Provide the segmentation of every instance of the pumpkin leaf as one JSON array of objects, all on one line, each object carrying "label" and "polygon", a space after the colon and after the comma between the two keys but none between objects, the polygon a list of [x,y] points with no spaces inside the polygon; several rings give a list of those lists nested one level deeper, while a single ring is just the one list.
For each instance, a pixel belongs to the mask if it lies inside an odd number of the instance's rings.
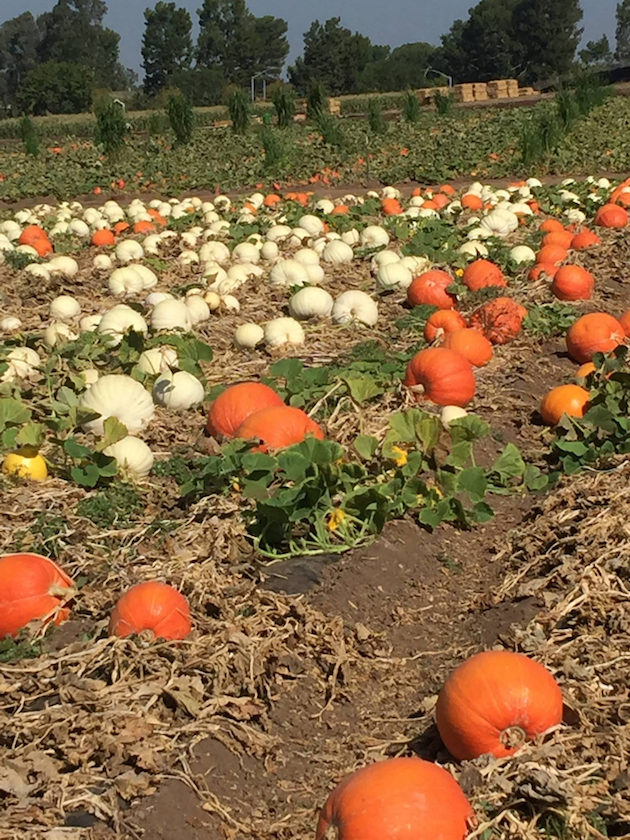
[{"label": "pumpkin leaf", "polygon": [[497,458],[492,467],[491,472],[498,475],[501,480],[507,483],[512,478],[518,478],[522,477],[525,471],[525,463],[519,450],[513,443],[508,443],[499,457]]},{"label": "pumpkin leaf", "polygon": [[31,417],[31,411],[18,400],[11,398],[0,398],[0,432],[9,426],[20,425],[28,421]]},{"label": "pumpkin leaf", "polygon": [[112,416],[107,418],[103,423],[104,431],[103,436],[99,442],[97,449],[98,452],[103,452],[103,450],[128,436],[128,431],[126,426],[117,418]]},{"label": "pumpkin leaf", "polygon": [[379,443],[378,439],[374,437],[366,435],[359,435],[354,442],[354,447],[360,457],[366,460],[371,460],[378,449]]},{"label": "pumpkin leaf", "polygon": [[16,436],[15,441],[16,445],[21,446],[31,446],[36,448],[40,447],[44,439],[44,434],[45,428],[43,424],[35,423],[28,423],[19,430]]},{"label": "pumpkin leaf", "polygon": [[477,502],[481,501],[485,496],[488,486],[488,482],[484,469],[480,467],[471,467],[460,472],[458,478],[458,489],[469,493],[472,501]]},{"label": "pumpkin leaf", "polygon": [[348,387],[351,397],[360,404],[362,404],[384,392],[382,388],[369,377],[366,376],[362,377],[357,376],[352,378],[348,377],[344,379]]}]

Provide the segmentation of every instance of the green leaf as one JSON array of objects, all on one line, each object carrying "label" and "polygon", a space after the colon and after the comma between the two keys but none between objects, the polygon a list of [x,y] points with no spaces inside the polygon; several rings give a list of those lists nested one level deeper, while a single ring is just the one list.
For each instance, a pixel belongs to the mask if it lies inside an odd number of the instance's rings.
[{"label": "green leaf", "polygon": [[384,389],[374,382],[373,378],[365,377],[344,378],[349,390],[351,396],[357,403],[361,404],[376,396],[380,395],[384,393]]},{"label": "green leaf", "polygon": [[378,449],[379,443],[378,439],[372,436],[364,435],[359,435],[354,442],[354,447],[360,457],[366,460],[371,460]]},{"label": "green leaf", "polygon": [[0,431],[3,431],[7,426],[20,425],[31,419],[31,411],[18,400],[11,398],[0,398]]},{"label": "green leaf", "polygon": [[18,446],[29,446],[39,448],[43,442],[45,429],[44,424],[34,423],[29,423],[20,429],[16,437],[15,442]]},{"label": "green leaf", "polygon": [[436,416],[423,413],[423,415],[416,424],[416,434],[418,439],[422,445],[423,451],[426,453],[432,452],[435,448],[439,440],[442,428],[439,418]]},{"label": "green leaf", "polygon": [[387,436],[388,440],[395,442],[413,442],[417,439],[416,428],[422,414],[418,409],[411,409],[405,412],[399,412],[392,415],[389,421],[391,431]]},{"label": "green leaf", "polygon": [[69,438],[64,441],[63,446],[64,450],[71,458],[80,459],[86,458],[92,454],[92,450],[80,444],[73,438]]},{"label": "green leaf", "polygon": [[465,417],[452,421],[449,425],[449,432],[453,441],[458,441],[467,440],[471,441],[482,438],[488,435],[490,428],[486,422],[474,414],[470,414]]},{"label": "green leaf", "polygon": [[494,463],[491,471],[496,474],[505,482],[512,478],[517,478],[522,477],[525,471],[525,464],[521,454],[517,447],[512,443],[508,443],[501,454]]},{"label": "green leaf", "polygon": [[446,464],[457,469],[464,467],[471,459],[473,448],[472,442],[468,440],[464,440],[453,443],[451,450],[447,459]]},{"label": "green leaf", "polygon": [[56,396],[56,400],[67,407],[76,406],[79,404],[79,397],[76,393],[66,386],[62,386],[58,391]]},{"label": "green leaf", "polygon": [[484,470],[480,467],[471,467],[460,472],[458,478],[458,486],[460,490],[468,492],[472,501],[481,501],[484,497],[487,491],[488,483]]},{"label": "green leaf", "polygon": [[74,467],[71,471],[71,477],[79,485],[92,488],[95,487],[98,482],[100,475],[99,469],[94,464],[90,464],[85,467]]},{"label": "green leaf", "polygon": [[120,441],[128,436],[128,432],[127,427],[116,418],[112,416],[107,418],[104,422],[104,431],[103,436],[98,444],[97,451],[101,452],[106,448]]},{"label": "green leaf", "polygon": [[587,411],[583,418],[583,422],[604,430],[612,433],[615,429],[614,416],[612,412],[600,405],[595,405]]}]

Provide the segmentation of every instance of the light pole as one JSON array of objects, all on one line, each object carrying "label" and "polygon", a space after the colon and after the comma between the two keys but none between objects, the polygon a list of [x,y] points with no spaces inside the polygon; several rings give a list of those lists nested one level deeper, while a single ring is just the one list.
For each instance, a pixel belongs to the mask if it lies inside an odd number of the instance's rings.
[{"label": "light pole", "polygon": [[447,79],[448,81],[448,86],[451,90],[453,87],[453,77],[434,68],[430,67],[425,69],[425,78],[429,72],[432,72]]}]

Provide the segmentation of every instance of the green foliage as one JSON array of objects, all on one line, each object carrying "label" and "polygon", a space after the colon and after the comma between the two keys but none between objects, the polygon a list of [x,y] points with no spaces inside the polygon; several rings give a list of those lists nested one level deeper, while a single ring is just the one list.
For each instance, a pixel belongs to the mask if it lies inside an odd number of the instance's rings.
[{"label": "green foliage", "polygon": [[285,85],[276,85],[272,92],[272,99],[276,114],[279,128],[286,128],[292,124],[296,109],[295,106],[295,95],[291,88]]},{"label": "green foliage", "polygon": [[20,271],[30,264],[41,262],[40,258],[35,255],[15,250],[10,252],[5,252],[5,264],[16,271]]},{"label": "green foliage", "polygon": [[128,130],[124,109],[110,98],[108,102],[100,107],[96,116],[97,120],[95,135],[95,142],[100,145],[108,156],[115,157],[120,154],[125,144],[125,140]]},{"label": "green foliage", "polygon": [[121,482],[114,482],[106,488],[80,501],[76,507],[76,514],[89,520],[99,527],[105,529],[113,527],[126,527],[133,523],[143,511],[143,502],[136,489],[131,485]]},{"label": "green foliage", "polygon": [[18,105],[26,113],[40,115],[49,113],[58,114],[73,114],[90,110],[94,85],[94,74],[89,68],[76,64],[49,61],[35,66],[27,75],[20,86],[17,95]]},{"label": "green foliage", "polygon": [[179,71],[189,69],[193,55],[193,48],[191,35],[192,21],[189,13],[186,9],[177,7],[175,3],[159,0],[154,9],[148,8],[144,11],[145,27],[142,44],[143,65],[145,72],[144,88],[147,93],[152,95],[165,85],[172,76]]},{"label": "green foliage", "polygon": [[233,91],[228,101],[228,108],[233,130],[235,133],[244,134],[249,128],[251,121],[251,101],[247,94],[243,89]]},{"label": "green foliage", "polygon": [[564,132],[555,112],[546,108],[523,129],[520,142],[520,150],[523,166],[528,167],[545,162],[558,146]]},{"label": "green foliage", "polygon": [[371,99],[369,104],[368,119],[370,130],[375,134],[382,134],[385,130],[385,124],[382,113],[382,109],[379,101],[375,98]]},{"label": "green foliage", "polygon": [[[583,418],[576,418],[565,415],[556,429],[556,436],[552,443],[552,465],[558,465],[565,473],[573,474],[585,468],[606,468],[614,455],[630,453],[630,371],[628,367],[627,348],[621,347],[608,357],[598,354],[593,360],[597,370],[587,377],[586,386],[591,392],[590,406]],[[606,374],[613,374],[607,379]]]},{"label": "green foliage", "polygon": [[454,108],[454,97],[450,94],[445,94],[440,91],[436,91],[434,99],[438,114],[442,116],[450,115]]},{"label": "green foliage", "polygon": [[3,104],[7,109],[7,113],[11,112],[16,102],[17,92],[22,82],[27,75],[35,66],[39,60],[38,51],[41,40],[41,32],[32,13],[28,11],[16,17],[6,20],[0,27],[0,68],[2,68],[2,95],[0,99],[0,115],[4,115]]},{"label": "green foliage", "polygon": [[282,137],[271,127],[267,125],[263,125],[260,131],[260,137],[264,152],[265,168],[271,172],[277,172],[285,157],[286,151],[285,144]]},{"label": "green foliage", "polygon": [[339,118],[327,113],[321,113],[317,121],[317,127],[321,135],[323,142],[328,145],[335,148],[341,148],[345,145],[346,139]]},{"label": "green foliage", "polygon": [[27,114],[22,119],[20,125],[20,133],[25,152],[30,156],[37,157],[40,153],[40,146],[38,138],[34,128],[33,122]]},{"label": "green foliage", "polygon": [[326,89],[321,81],[312,81],[308,87],[306,97],[307,117],[312,120],[317,121],[327,112],[328,104]]},{"label": "green foliage", "polygon": [[167,113],[170,127],[175,137],[176,144],[179,146],[185,146],[190,144],[193,140],[194,126],[194,114],[193,109],[189,101],[182,93],[171,95],[167,105]]},{"label": "green foliage", "polygon": [[199,107],[219,106],[225,99],[226,83],[225,78],[220,68],[216,67],[205,68],[197,66],[193,68],[184,68],[176,70],[168,78],[168,85],[175,87],[183,93],[194,106]]},{"label": "green foliage", "polygon": [[587,66],[606,64],[612,63],[613,56],[608,36],[604,35],[598,41],[593,40],[588,41],[585,48],[579,52],[581,61]]},{"label": "green foliage", "polygon": [[622,0],[617,4],[616,17],[616,46],[615,57],[618,62],[625,62],[630,60],[630,0]]},{"label": "green foliage", "polygon": [[519,0],[514,9],[512,20],[512,31],[520,37],[514,55],[520,62],[523,78],[529,82],[548,79],[564,75],[571,70],[582,31],[579,26],[583,16],[579,0]]},{"label": "green foliage", "polygon": [[20,662],[25,659],[33,659],[39,657],[42,652],[42,648],[41,643],[32,643],[26,640],[14,639],[7,637],[0,641],[0,663],[8,664]]},{"label": "green foliage", "polygon": [[66,466],[73,481],[83,487],[92,488],[108,480],[117,474],[117,462],[113,457],[107,456],[101,451],[96,451],[78,443],[75,438],[69,437],[63,443],[63,452],[67,457]]},{"label": "green foliage", "polygon": [[403,117],[407,123],[415,124],[418,120],[420,115],[420,105],[418,97],[413,91],[409,90],[405,94],[403,102]]},{"label": "green foliage", "polygon": [[530,307],[523,323],[524,330],[542,339],[565,335],[567,331],[581,314],[573,306],[558,301],[553,303]]},{"label": "green foliage", "polygon": [[69,524],[63,517],[42,511],[35,518],[29,530],[16,532],[12,548],[17,552],[26,551],[57,559],[66,544],[66,539],[71,532]]}]

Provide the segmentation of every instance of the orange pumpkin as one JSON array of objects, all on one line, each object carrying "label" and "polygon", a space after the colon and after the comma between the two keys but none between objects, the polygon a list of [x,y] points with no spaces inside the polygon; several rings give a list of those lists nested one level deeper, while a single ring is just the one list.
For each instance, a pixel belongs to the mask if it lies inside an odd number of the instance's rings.
[{"label": "orange pumpkin", "polygon": [[552,232],[560,231],[564,231],[565,229],[561,222],[555,219],[547,219],[540,225],[540,230],[547,233]]},{"label": "orange pumpkin", "polygon": [[261,383],[253,382],[246,382],[229,387],[219,395],[210,408],[207,420],[207,427],[210,434],[217,438],[231,438],[235,436],[237,430],[249,416],[266,408],[285,405],[282,398],[270,387]]},{"label": "orange pumpkin", "polygon": [[554,388],[546,394],[541,403],[540,413],[544,422],[549,425],[557,425],[564,414],[575,417],[583,417],[588,408],[589,392],[577,385],[569,384]]},{"label": "orange pumpkin", "polygon": [[447,333],[466,328],[466,322],[463,316],[457,311],[452,309],[450,310],[439,310],[431,314],[426,323],[424,333],[425,340],[430,343]]},{"label": "orange pumpkin", "polygon": [[133,232],[137,234],[150,233],[155,233],[155,228],[153,223],[146,220],[142,220],[137,222],[133,226]]},{"label": "orange pumpkin", "polygon": [[542,277],[552,279],[559,270],[559,266],[552,264],[546,264],[538,263],[529,271],[528,278],[534,282]]},{"label": "orange pumpkin", "polygon": [[398,215],[402,213],[403,209],[401,204],[399,200],[395,198],[387,198],[382,201],[381,206],[383,211],[385,215]]},{"label": "orange pumpkin", "polygon": [[468,265],[464,271],[462,281],[467,288],[474,292],[479,291],[480,289],[494,286],[503,288],[508,284],[499,266],[487,260],[481,259],[477,259]]},{"label": "orange pumpkin", "polygon": [[40,238],[32,241],[30,245],[37,253],[39,257],[43,257],[53,253],[53,248],[52,244],[48,238]]},{"label": "orange pumpkin", "polygon": [[15,636],[33,620],[40,619],[59,625],[69,616],[69,609],[62,605],[74,591],[73,581],[49,558],[35,554],[24,553],[7,555],[0,558],[0,641],[7,636]]},{"label": "orange pumpkin", "polygon": [[442,346],[448,349],[454,350],[462,355],[475,367],[481,367],[486,365],[492,357],[493,353],[492,345],[485,336],[476,330],[469,328],[448,332],[444,337]]},{"label": "orange pumpkin", "polygon": [[440,186],[439,191],[444,194],[451,197],[455,196],[455,190],[453,186],[449,184],[444,184]]},{"label": "orange pumpkin", "polygon": [[601,239],[593,232],[585,228],[579,233],[574,236],[571,244],[571,248],[578,251],[582,251],[601,245]]},{"label": "orange pumpkin", "polygon": [[606,204],[599,208],[595,217],[594,223],[598,226],[609,228],[623,228],[627,226],[629,217],[627,212],[623,207],[613,204]]},{"label": "orange pumpkin", "polygon": [[152,631],[155,637],[170,640],[184,639],[191,631],[190,611],[186,598],[172,586],[156,581],[149,581],[134,586],[121,597],[111,613],[108,631],[110,635],[121,637],[138,634],[144,631]]},{"label": "orange pumpkin", "polygon": [[630,310],[626,310],[619,319],[619,323],[620,323],[626,335],[630,337]]},{"label": "orange pumpkin", "polygon": [[478,330],[493,344],[506,344],[513,340],[522,328],[522,323],[527,314],[527,310],[511,298],[507,297],[499,297],[484,304],[472,314],[469,320],[470,327]]},{"label": "orange pumpkin", "polygon": [[33,246],[33,243],[37,240],[48,240],[48,235],[44,229],[37,225],[28,225],[21,233],[18,240],[18,245],[24,245]]},{"label": "orange pumpkin", "polygon": [[431,305],[441,309],[451,309],[455,307],[456,301],[454,297],[445,290],[454,283],[451,276],[442,270],[435,269],[423,273],[414,279],[407,290],[407,300],[412,306],[423,305]]},{"label": "orange pumpkin", "polygon": [[115,245],[115,236],[112,230],[106,229],[95,231],[91,239],[91,244],[96,247],[112,246]]},{"label": "orange pumpkin", "polygon": [[483,209],[483,201],[480,197],[475,194],[470,193],[463,196],[462,201],[462,208],[474,211],[479,211]]},{"label": "orange pumpkin", "polygon": [[417,353],[408,364],[403,384],[411,389],[416,395],[417,399],[427,399],[438,405],[453,405],[465,407],[475,395],[476,385],[474,373],[470,362],[457,351],[440,347],[426,349]]},{"label": "orange pumpkin", "polygon": [[553,244],[551,245],[543,245],[537,255],[537,263],[543,263],[558,264],[563,262],[568,258],[568,253],[565,247]]},{"label": "orange pumpkin", "polygon": [[581,317],[569,328],[566,338],[567,349],[571,358],[580,363],[591,361],[596,353],[609,353],[625,341],[625,332],[621,324],[611,315],[604,313],[591,313]]},{"label": "orange pumpkin", "polygon": [[344,204],[340,204],[335,206],[331,214],[332,215],[347,215],[350,211],[348,206]]},{"label": "orange pumpkin", "polygon": [[320,813],[316,833],[316,840],[324,840],[332,826],[338,830],[338,840],[443,840],[464,840],[467,834],[467,823],[473,811],[458,783],[447,771],[435,764],[415,757],[388,759],[365,767],[344,778],[330,795]]},{"label": "orange pumpkin", "polygon": [[119,235],[125,231],[130,229],[129,223],[124,221],[120,221],[115,224],[113,228],[115,235]]},{"label": "orange pumpkin", "polygon": [[444,194],[439,193],[434,195],[432,200],[438,209],[441,209],[448,205],[450,202],[449,198]]},{"label": "orange pumpkin", "polygon": [[505,651],[488,651],[474,656],[461,665],[449,676],[440,693],[436,709],[437,726],[442,740],[451,754],[459,760],[471,760],[485,754],[491,754],[498,758],[512,755],[525,742],[534,738],[561,722],[563,711],[562,693],[553,676],[543,666],[524,655]]},{"label": "orange pumpkin", "polygon": [[580,379],[584,379],[597,370],[593,362],[588,362],[581,365],[576,372],[576,378]]},{"label": "orange pumpkin", "polygon": [[271,193],[265,196],[263,203],[265,207],[269,208],[273,208],[283,200],[280,195]]},{"label": "orange pumpkin", "polygon": [[309,434],[321,440],[325,435],[319,425],[308,416],[305,412],[298,408],[283,405],[266,408],[248,416],[237,430],[234,436],[248,440],[257,438],[261,440],[263,445],[259,447],[260,452],[270,449],[282,449],[304,441]]},{"label": "orange pumpkin", "polygon": [[571,247],[571,244],[574,237],[572,232],[565,230],[560,231],[554,231],[547,233],[543,240],[543,246],[551,245],[555,245],[567,250]]},{"label": "orange pumpkin", "polygon": [[594,278],[592,274],[580,266],[574,265],[567,265],[560,268],[555,275],[551,286],[551,290],[558,299],[566,301],[587,300],[591,298],[594,290]]}]

